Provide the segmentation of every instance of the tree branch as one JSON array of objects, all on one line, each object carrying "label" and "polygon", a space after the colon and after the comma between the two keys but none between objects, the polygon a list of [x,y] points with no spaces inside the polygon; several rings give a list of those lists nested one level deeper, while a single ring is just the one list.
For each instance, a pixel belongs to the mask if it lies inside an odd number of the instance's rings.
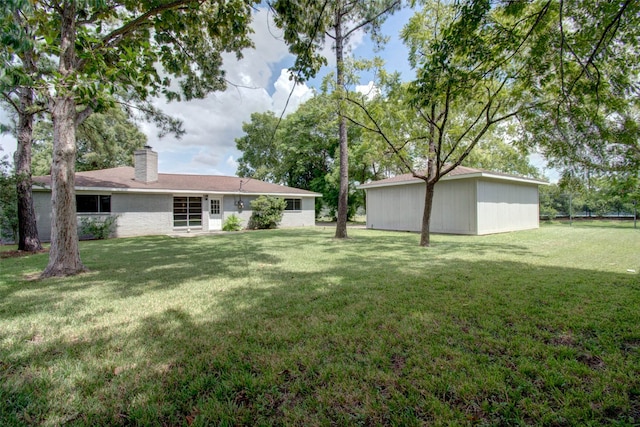
[{"label": "tree branch", "polygon": [[22,111],[12,98],[5,92],[1,92],[2,96],[5,100],[7,102],[14,108],[14,110],[20,114],[22,113]]},{"label": "tree branch", "polygon": [[342,116],[354,124],[379,135],[380,135],[387,144],[398,157],[407,170],[409,172],[415,175],[415,173],[411,164],[405,158],[390,140],[384,132],[378,123],[371,115],[367,108],[361,103],[351,98],[347,97],[345,99],[349,102],[353,103],[362,110],[370,121],[374,124],[375,128],[373,128],[363,125],[358,122],[347,116]]},{"label": "tree branch", "polygon": [[386,8],[374,16],[370,18],[363,21],[362,22],[346,32],[343,37],[346,39],[350,37],[353,33],[365,26],[377,20],[383,15],[387,13],[396,7],[400,4],[400,0],[396,0]]},{"label": "tree branch", "polygon": [[618,24],[621,19],[624,12],[631,2],[633,0],[625,0],[618,12],[609,24],[606,26],[594,48],[584,64],[581,68],[580,72],[570,85],[568,90],[563,99],[564,102],[577,83],[587,72],[588,67],[591,66],[595,67],[594,62],[596,56],[599,52],[605,40],[608,36],[609,31],[614,29],[610,37],[614,37],[618,27]]},{"label": "tree branch", "polygon": [[94,111],[93,107],[87,105],[83,110],[78,112],[76,115],[75,120],[76,126],[77,126],[83,123]]}]

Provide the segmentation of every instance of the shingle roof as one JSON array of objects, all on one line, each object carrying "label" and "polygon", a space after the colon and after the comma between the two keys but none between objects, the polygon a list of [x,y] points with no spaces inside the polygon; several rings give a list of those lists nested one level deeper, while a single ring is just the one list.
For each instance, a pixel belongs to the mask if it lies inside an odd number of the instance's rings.
[{"label": "shingle roof", "polygon": [[[440,179],[442,180],[460,179],[469,178],[480,177],[527,183],[541,185],[545,185],[549,183],[538,179],[525,177],[503,173],[490,171],[462,166],[458,166]],[[364,189],[385,186],[425,182],[422,179],[414,177],[412,174],[403,174],[388,178],[363,184],[358,187]]]},{"label": "shingle roof", "polygon": [[[134,179],[135,173],[133,167],[120,167],[115,168],[75,173],[75,185],[77,189],[89,189],[130,192],[187,192],[220,193],[266,194],[283,195],[294,195],[320,197],[320,194],[305,190],[266,182],[254,179],[231,176],[204,175],[170,174],[158,173],[158,181],[147,183]],[[51,175],[33,177],[34,189],[43,186],[50,189],[51,181]]]}]

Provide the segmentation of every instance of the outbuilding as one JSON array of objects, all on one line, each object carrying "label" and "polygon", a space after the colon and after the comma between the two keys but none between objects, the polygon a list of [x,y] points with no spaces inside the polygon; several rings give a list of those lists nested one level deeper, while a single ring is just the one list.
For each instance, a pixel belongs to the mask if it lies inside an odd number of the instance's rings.
[{"label": "outbuilding", "polygon": [[[283,198],[287,204],[280,227],[315,226],[315,198],[322,194],[253,179],[230,176],[171,174],[158,173],[158,155],[149,146],[135,152],[135,167],[123,167],[75,173],[75,188],[78,219],[85,217],[100,219],[112,216],[116,217],[115,237],[196,232],[221,230],[225,219],[234,213],[246,226],[252,213],[250,202],[260,196],[265,195]],[[33,177],[33,196],[39,235],[44,242],[51,239],[51,176]]]},{"label": "outbuilding", "polygon": [[[430,232],[449,234],[481,235],[539,228],[539,185],[547,185],[546,181],[460,166],[442,178],[435,186],[430,228]],[[366,190],[366,208],[367,228],[386,230],[411,231],[417,232],[421,231],[426,185],[424,181],[409,174],[406,174],[364,184],[357,187]]]}]

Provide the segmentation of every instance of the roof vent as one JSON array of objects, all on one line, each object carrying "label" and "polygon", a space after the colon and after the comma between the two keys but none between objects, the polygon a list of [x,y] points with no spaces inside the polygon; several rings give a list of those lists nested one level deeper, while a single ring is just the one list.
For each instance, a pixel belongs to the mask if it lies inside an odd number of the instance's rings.
[{"label": "roof vent", "polygon": [[158,181],[158,154],[152,150],[151,146],[145,145],[143,149],[134,152],[135,172],[135,180],[147,183]]}]

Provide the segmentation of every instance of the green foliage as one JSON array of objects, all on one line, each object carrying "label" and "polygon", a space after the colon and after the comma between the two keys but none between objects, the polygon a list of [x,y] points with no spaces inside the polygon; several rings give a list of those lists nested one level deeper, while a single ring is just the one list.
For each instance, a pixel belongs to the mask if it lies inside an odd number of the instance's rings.
[{"label": "green foliage", "polygon": [[[115,107],[101,113],[94,113],[79,125],[76,132],[76,144],[77,148],[76,171],[86,171],[112,168],[122,166],[133,166],[134,151],[141,148],[147,143],[147,137],[140,130],[137,124],[130,120],[121,108]],[[53,142],[53,128],[50,121],[41,120],[35,124],[34,131],[32,169],[34,175],[48,175],[51,166]]]},{"label": "green foliage", "polygon": [[[276,130],[276,126],[279,119],[271,112],[251,114],[251,122],[243,124],[244,135],[236,140],[236,146],[243,154],[238,160],[239,166],[237,172],[239,176],[251,177],[320,193],[324,196],[316,201],[316,213],[325,208],[335,214],[338,206],[339,172],[338,125],[338,117],[335,111],[335,102],[331,96],[324,93],[315,96],[300,106],[298,110],[283,118]],[[352,217],[356,209],[365,205],[360,191],[355,189],[355,185],[384,177],[385,172],[393,170],[392,163],[384,153],[384,145],[356,125],[349,123],[347,129],[349,141],[349,217]]]},{"label": "green foliage", "polygon": [[[190,0],[167,2],[148,1],[140,2],[105,0],[102,1],[17,2],[13,11],[3,4],[0,10],[0,34],[8,34],[11,43],[0,43],[0,92],[16,104],[15,97],[20,88],[35,91],[37,99],[51,116],[54,128],[52,175],[56,177],[75,173],[75,128],[93,113],[104,111],[119,101],[134,100],[147,105],[152,98],[161,96],[170,101],[204,98],[208,93],[226,88],[222,65],[224,52],[233,52],[240,58],[242,49],[253,46],[249,36],[252,6],[258,0],[196,1]],[[73,274],[84,270],[77,247],[75,220],[72,206],[73,188],[59,185],[55,178],[52,183],[53,208],[50,262],[43,274],[48,277]]]},{"label": "green foliage", "polygon": [[115,230],[117,219],[117,215],[113,215],[105,217],[97,218],[83,216],[80,220],[80,234],[89,238],[101,240],[108,239]]},{"label": "green foliage", "polygon": [[565,216],[571,215],[576,216],[631,216],[635,209],[634,201],[640,200],[640,178],[635,174],[612,172],[604,173],[595,171],[575,169],[571,171],[565,171],[558,184],[540,187],[540,203],[541,215],[549,215],[553,214]]},{"label": "green foliage", "polygon": [[274,229],[281,222],[286,203],[284,199],[270,196],[260,196],[256,199],[251,201],[250,203],[252,211],[248,226],[249,229]]},{"label": "green foliage", "polygon": [[336,238],[347,238],[347,230],[349,187],[349,148],[346,124],[344,95],[347,85],[345,78],[345,51],[352,36],[362,31],[368,32],[378,48],[383,40],[379,33],[381,25],[388,16],[400,7],[400,0],[358,0],[354,1],[338,0],[319,2],[302,2],[287,0],[277,0],[271,5],[276,14],[274,19],[277,25],[285,28],[284,39],[290,46],[290,51],[297,56],[293,69],[296,73],[296,79],[312,77],[326,61],[319,52],[324,46],[325,40],[331,39],[336,62],[335,85],[336,100],[335,109],[338,115],[339,163],[339,187]]},{"label": "green foliage", "polygon": [[223,224],[222,229],[224,231],[240,231],[242,228],[242,221],[237,215],[233,214],[226,218]]},{"label": "green foliage", "polygon": [[[400,8],[400,0],[359,0],[355,1],[337,0],[322,2],[301,2],[293,0],[277,0],[270,3],[271,8],[275,13],[274,20],[277,26],[284,29],[283,39],[288,43],[290,52],[296,56],[296,61],[292,69],[300,79],[305,80],[314,76],[327,61],[322,52],[327,39],[331,39],[342,48],[348,41],[352,35],[363,28],[367,31],[375,43],[381,44],[384,40],[380,33],[380,27],[389,15]],[[336,67],[343,67],[340,62]]]},{"label": "green foliage", "polygon": [[[6,155],[0,158],[0,239],[7,238],[17,243],[18,235],[18,208],[16,186],[16,179],[15,175],[11,170],[8,160],[8,156]],[[0,151],[2,150],[0,146]]]},{"label": "green foliage", "polygon": [[531,51],[530,71],[526,82],[541,99],[537,106],[520,117],[526,127],[531,145],[540,147],[547,158],[559,167],[571,167],[578,164],[603,170],[638,170],[640,166],[640,81],[637,58],[639,53],[640,27],[640,3],[633,1],[607,2],[593,2],[589,0],[566,0],[568,1],[535,2],[518,12],[517,17],[537,10],[539,18],[532,37],[535,42]]},{"label": "green foliage", "polygon": [[488,131],[486,135],[470,153],[462,164],[466,166],[510,174],[531,177],[540,178],[540,171],[534,166],[530,164],[528,156],[527,150],[509,141],[517,141],[519,136],[515,124],[509,123],[502,126],[498,126],[494,129]]}]

